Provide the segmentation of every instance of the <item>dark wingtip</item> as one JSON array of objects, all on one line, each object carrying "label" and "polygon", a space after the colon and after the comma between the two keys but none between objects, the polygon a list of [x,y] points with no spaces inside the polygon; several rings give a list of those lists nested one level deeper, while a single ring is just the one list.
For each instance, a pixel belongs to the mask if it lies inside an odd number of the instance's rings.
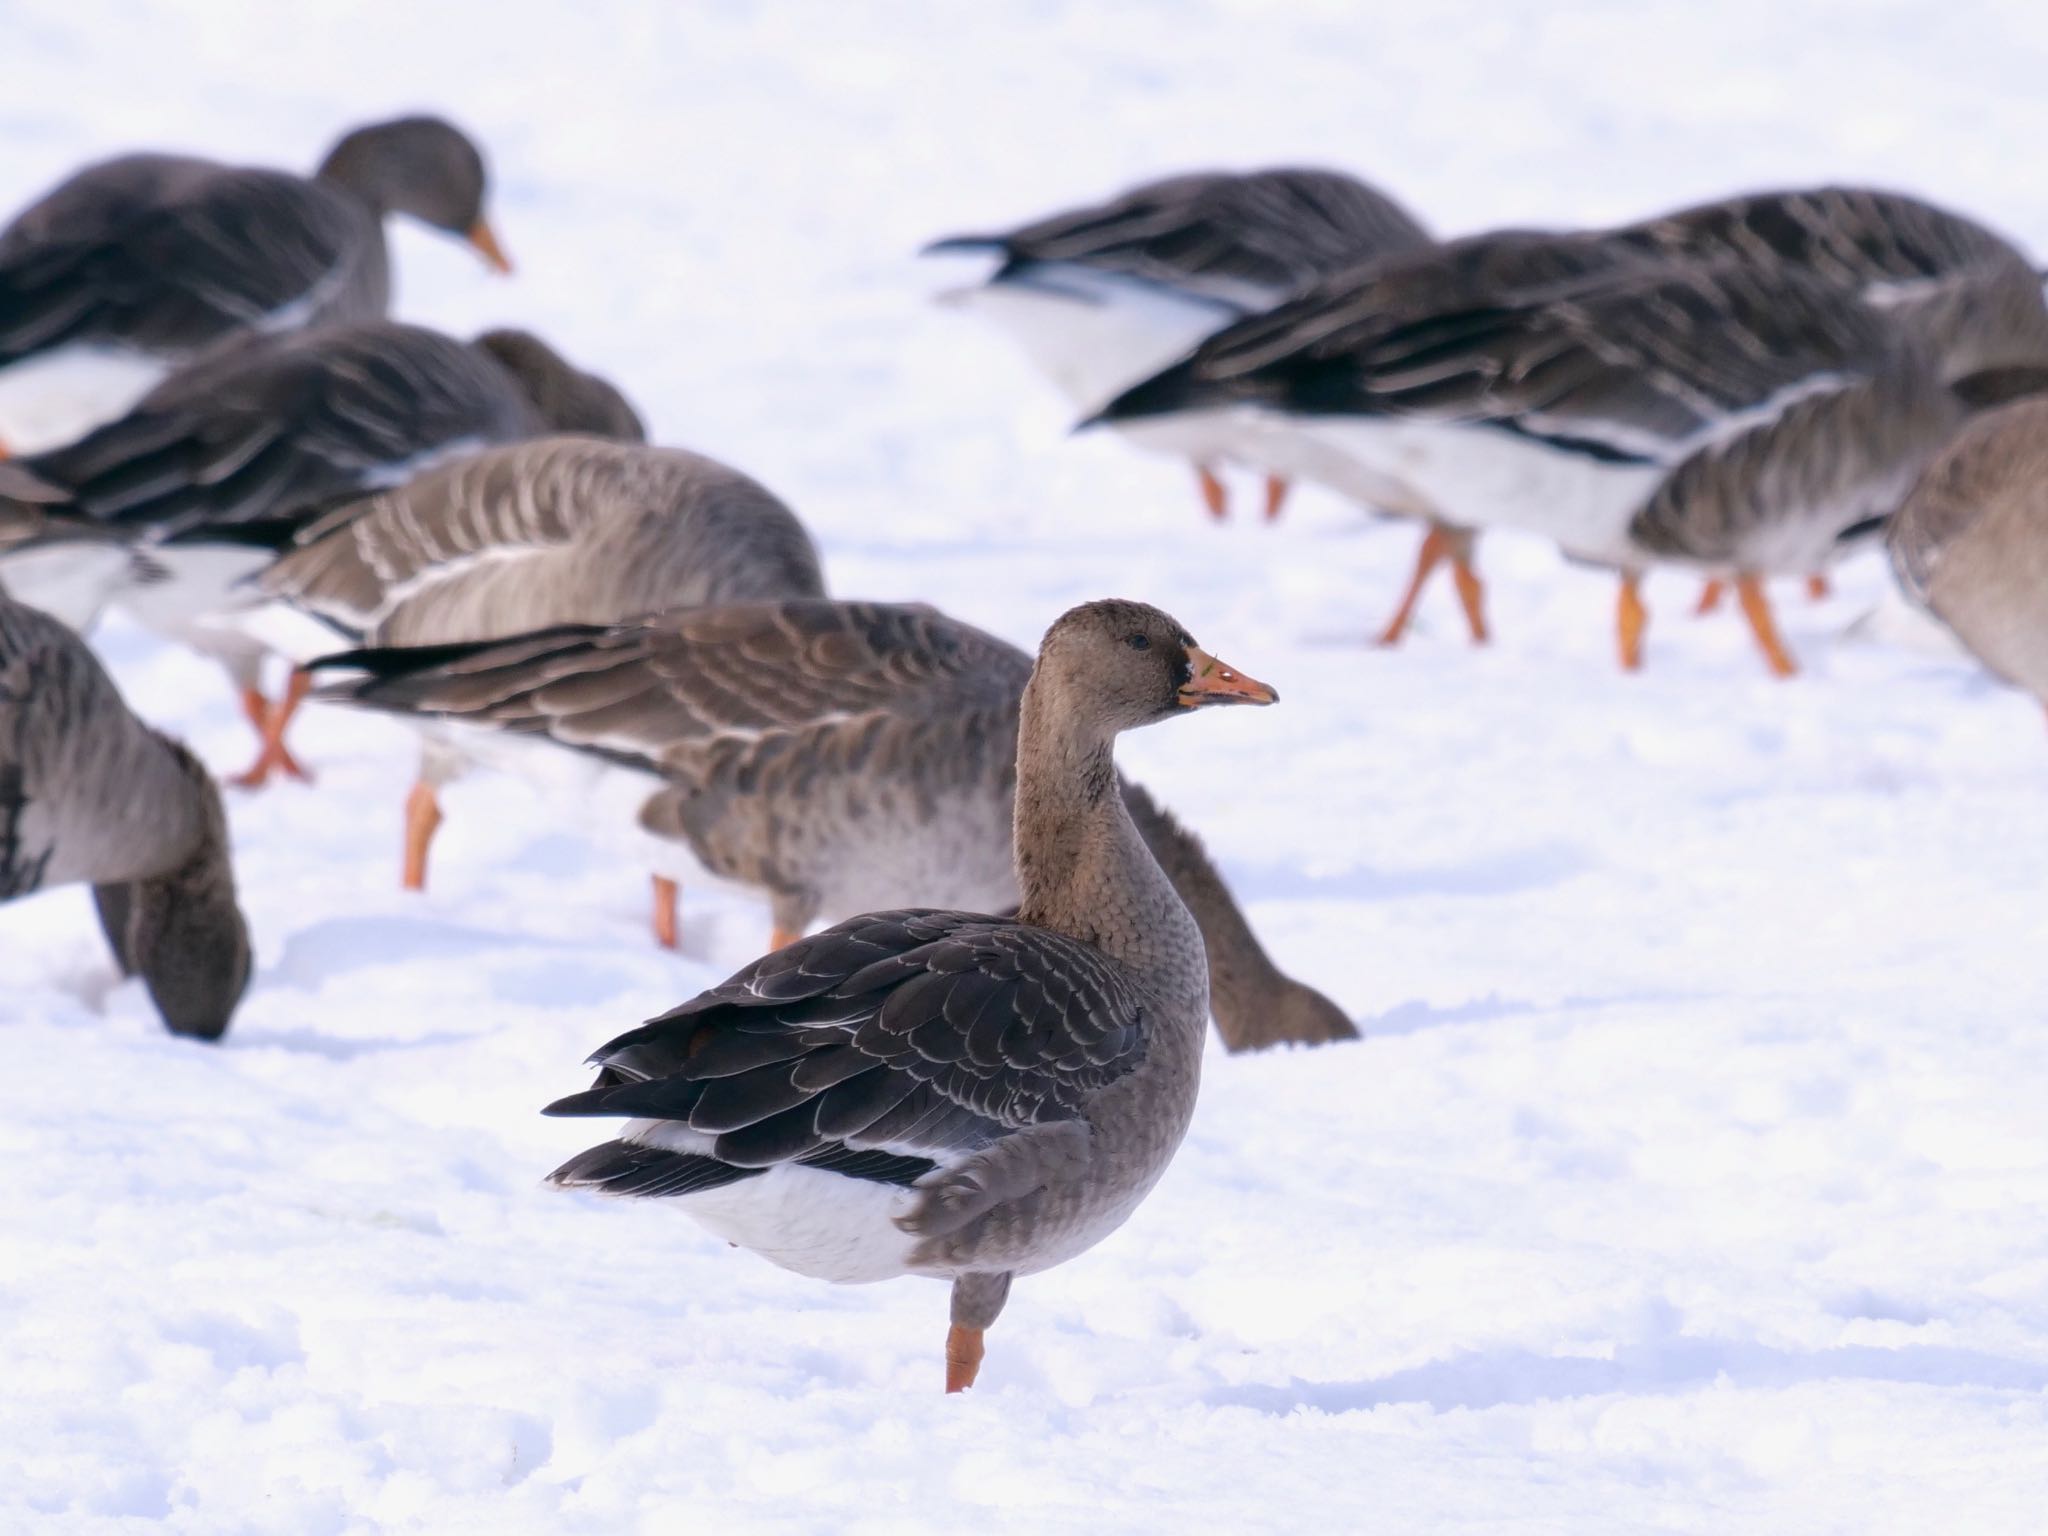
[{"label": "dark wingtip", "polygon": [[1006,243],[1001,237],[978,234],[964,234],[944,237],[929,242],[920,248],[919,255],[933,255],[959,253],[980,254],[997,254],[1006,250]]},{"label": "dark wingtip", "polygon": [[1075,426],[1073,431],[1078,432],[1121,421],[1172,414],[1188,408],[1193,402],[1194,392],[1191,377],[1184,363],[1169,368],[1126,389]]},{"label": "dark wingtip", "polygon": [[546,1105],[540,1112],[543,1116],[558,1117],[569,1117],[616,1114],[616,1110],[609,1108],[606,1103],[609,1090],[605,1087],[596,1087],[562,1097]]}]

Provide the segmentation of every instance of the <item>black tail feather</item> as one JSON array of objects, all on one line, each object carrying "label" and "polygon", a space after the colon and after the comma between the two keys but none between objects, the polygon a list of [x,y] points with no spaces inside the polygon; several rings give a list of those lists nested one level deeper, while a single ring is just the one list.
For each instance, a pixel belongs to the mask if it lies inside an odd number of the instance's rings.
[{"label": "black tail feather", "polygon": [[1173,414],[1208,404],[1207,393],[1195,378],[1193,370],[1184,362],[1168,368],[1130,387],[1112,399],[1097,412],[1075,425],[1076,432],[1119,421]]},{"label": "black tail feather", "polygon": [[616,1196],[675,1197],[717,1188],[759,1175],[764,1170],[733,1167],[706,1155],[674,1151],[615,1139],[584,1151],[557,1168],[547,1179],[558,1187],[588,1189]]},{"label": "black tail feather", "polygon": [[921,255],[964,253],[973,254],[1007,254],[1008,242],[1003,236],[981,234],[962,234],[942,238],[929,242],[920,249]]}]

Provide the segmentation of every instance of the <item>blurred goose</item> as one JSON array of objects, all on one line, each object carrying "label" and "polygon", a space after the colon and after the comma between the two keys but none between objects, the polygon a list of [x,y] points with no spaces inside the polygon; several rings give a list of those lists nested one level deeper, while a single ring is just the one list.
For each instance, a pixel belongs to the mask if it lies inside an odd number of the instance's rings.
[{"label": "blurred goose", "polygon": [[1939,619],[1987,667],[2048,705],[2048,400],[2032,399],[2007,405],[1972,422],[1935,460],[1891,523],[1886,538],[1893,567],[1909,597]]},{"label": "blurred goose", "polygon": [[263,741],[256,763],[236,782],[260,785],[273,770],[304,776],[282,743],[292,701],[273,711],[259,688],[263,648],[214,617],[239,605],[238,585],[267,564],[295,533],[338,504],[402,481],[442,458],[550,431],[587,431],[638,439],[641,424],[615,388],[575,369],[525,332],[493,331],[468,344],[416,326],[377,321],[252,338],[224,347],[166,379],[127,415],[66,446],[0,467],[0,579],[15,596],[54,613],[83,633],[114,602],[144,623],[221,661]]},{"label": "blurred goose", "polygon": [[0,902],[70,883],[92,883],[102,925],[124,975],[140,973],[165,1024],[175,1033],[215,1040],[225,1031],[250,973],[250,941],[236,898],[224,815],[217,787],[189,751],[136,719],[84,642],[55,619],[0,595]]},{"label": "blurred goose", "polygon": [[[331,658],[359,675],[323,690],[322,697],[436,722],[470,754],[537,777],[559,803],[586,807],[598,837],[617,839],[679,880],[709,875],[768,895],[778,946],[793,941],[815,921],[891,905],[928,903],[1006,911],[1019,900],[1012,840],[1020,711],[1031,659],[1009,644],[925,607],[811,600],[699,609],[609,628],[571,625],[490,644],[364,651]],[[1200,844],[1134,785],[1124,785],[1128,812],[1203,930],[1219,1029],[1231,1049],[1355,1037],[1348,1018],[1322,994],[1283,975],[1265,953]]]},{"label": "blurred goose", "polygon": [[[692,452],[579,437],[548,437],[488,450],[423,473],[396,489],[340,509],[301,532],[294,548],[260,574],[253,587],[289,612],[251,614],[245,626],[260,634],[302,611],[318,619],[289,651],[302,661],[334,649],[337,634],[358,645],[411,646],[490,640],[549,625],[615,623],[673,608],[824,594],[816,547],[795,515],[765,488],[736,470]],[[469,765],[458,740],[429,729],[418,780],[408,801],[404,885],[424,889],[428,846],[441,820],[437,789]],[[675,885],[656,876],[656,937],[670,948],[678,943]],[[302,691],[304,673],[294,672],[294,692]]]},{"label": "blurred goose", "polygon": [[[1182,175],[1143,184],[1110,201],[1056,214],[1000,234],[951,236],[928,247],[928,253],[987,253],[1001,261],[986,282],[946,296],[1009,332],[1037,365],[1082,411],[1094,411],[1120,390],[1175,360],[1207,335],[1247,315],[1263,311],[1318,278],[1382,256],[1424,249],[1433,242],[1421,225],[1392,199],[1348,174],[1316,169],[1272,169],[1246,173],[1214,172]],[[1225,417],[1132,427],[1129,435],[1152,450],[1188,458],[1195,466],[1205,505],[1217,519],[1227,515],[1227,493],[1217,465],[1241,454]],[[1267,481],[1266,517],[1277,517],[1287,489],[1284,477]]]},{"label": "blurred goose", "polygon": [[1016,760],[1016,880],[1022,899],[1014,918],[927,908],[869,913],[773,952],[712,989],[599,1049],[594,1086],[548,1106],[550,1114],[628,1118],[622,1135],[574,1157],[551,1176],[561,1187],[673,1199],[714,1234],[797,1273],[846,1284],[917,1274],[952,1281],[945,1390],[971,1387],[1014,1276],[1039,1272],[1082,1254],[1123,1224],[1166,1169],[1193,1115],[1208,1008],[1201,936],[1117,794],[1113,747],[1117,734],[1212,704],[1273,703],[1274,690],[1224,668],[1167,615],[1143,604],[1106,600],[1070,610],[1047,631],[1023,701]]},{"label": "blurred goose", "polygon": [[59,443],[124,411],[171,368],[230,336],[379,318],[388,308],[391,276],[382,219],[401,213],[465,239],[500,273],[511,270],[484,213],[487,177],[481,153],[466,135],[440,118],[414,116],[357,128],[338,141],[312,177],[165,154],[132,154],[87,166],[57,186],[0,232],[0,443],[20,452]]},{"label": "blurred goose", "polygon": [[[1434,380],[1505,365],[1484,353],[1486,315],[1540,313],[1544,305],[1639,274],[1693,266],[1753,270],[1762,282],[1778,276],[1863,299],[1928,352],[1937,375],[1968,398],[1980,387],[2007,393],[2048,355],[2048,312],[2028,263],[2011,243],[1975,222],[1909,197],[1859,189],[1826,188],[1735,197],[1615,230],[1566,234],[1508,231],[1456,241],[1422,254],[1391,259],[1328,279],[1296,299],[1214,335],[1178,364],[1128,391],[1100,414],[1112,422],[1186,413],[1202,417],[1233,404],[1255,408],[1269,462],[1296,456],[1296,472],[1383,508],[1426,518],[1434,524],[1402,603],[1381,640],[1398,640],[1433,565],[1449,557],[1475,640],[1484,638],[1480,583],[1469,559],[1470,537],[1428,492],[1426,461],[1471,440],[1415,431],[1439,405],[1454,413],[1455,382],[1439,390]],[[1612,349],[1611,375],[1632,355],[1649,362],[1660,346],[1655,308],[1639,305],[1606,319],[1630,327],[1575,342],[1599,355]],[[1389,359],[1389,392],[1406,392],[1402,430],[1343,431],[1348,420],[1384,421],[1387,402],[1361,409],[1353,377],[1371,372],[1375,353]],[[1576,441],[1570,428],[1538,435],[1555,455],[1612,456],[1634,451],[1605,441],[1596,422],[1592,440]],[[1541,399],[1569,364],[1555,363],[1526,385],[1507,379],[1501,388],[1526,394],[1509,414]],[[1532,496],[1547,473],[1533,469],[1521,479]],[[1501,425],[1482,409],[1479,423],[1496,436]]]}]

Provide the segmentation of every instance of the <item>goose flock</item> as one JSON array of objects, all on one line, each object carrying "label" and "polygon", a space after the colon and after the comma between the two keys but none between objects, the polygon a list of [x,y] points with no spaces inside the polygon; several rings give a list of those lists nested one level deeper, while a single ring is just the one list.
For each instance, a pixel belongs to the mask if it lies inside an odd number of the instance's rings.
[{"label": "goose flock", "polygon": [[[765,952],[730,979],[599,1048],[595,1083],[547,1108],[624,1125],[553,1173],[560,1187],[671,1200],[718,1236],[797,1272],[844,1284],[915,1274],[952,1283],[945,1388],[970,1387],[1013,1280],[1078,1256],[1127,1220],[1170,1162],[1191,1118],[1210,1019],[1229,1051],[1354,1039],[1348,1010],[1275,965],[1197,837],[1115,764],[1119,734],[1212,707],[1278,701],[1151,604],[1114,597],[1050,615],[1035,658],[936,607],[836,597],[800,514],[744,472],[688,448],[652,444],[624,392],[523,330],[460,338],[392,320],[384,218],[401,214],[464,240],[502,273],[483,153],[450,123],[414,116],[346,133],[311,177],[146,153],[87,166],[12,221],[0,249],[0,901],[66,883],[90,884],[112,953],[178,1035],[220,1039],[253,969],[219,786],[191,753],[123,698],[84,638],[113,608],[227,671],[256,739],[240,788],[310,774],[287,740],[303,703],[389,716],[419,735],[399,879],[422,889],[446,783],[475,770],[526,774],[649,883],[653,942],[680,946],[690,888],[714,880],[762,898]],[[1491,640],[1476,539],[1491,527],[1532,534],[1616,578],[1619,663],[1644,665],[1647,572],[1676,567],[1701,580],[1703,611],[1729,589],[1772,673],[1799,671],[1773,617],[1771,578],[1817,582],[1857,548],[1883,546],[1904,592],[1993,671],[2048,702],[2048,304],[2031,258],[1976,220],[1890,191],[1835,187],[1745,195],[1606,230],[1498,230],[1441,240],[1391,198],[1342,171],[1180,174],[1000,233],[942,238],[930,250],[995,263],[944,301],[1008,330],[1089,425],[1190,464],[1210,515],[1229,515],[1229,472],[1261,476],[1268,522],[1302,480],[1423,531],[1414,574],[1376,638],[1399,642],[1432,571],[1448,563],[1473,641]]]}]

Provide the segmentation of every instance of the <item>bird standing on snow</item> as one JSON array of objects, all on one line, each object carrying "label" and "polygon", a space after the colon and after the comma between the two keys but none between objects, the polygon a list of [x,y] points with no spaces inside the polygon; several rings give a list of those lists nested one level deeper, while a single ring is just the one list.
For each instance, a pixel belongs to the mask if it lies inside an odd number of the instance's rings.
[{"label": "bird standing on snow", "polygon": [[[1898,344],[1918,349],[1922,372],[1970,405],[2026,387],[2048,359],[2048,316],[2038,280],[2017,248],[1974,221],[1897,193],[1825,188],[1730,198],[1617,229],[1558,234],[1503,230],[1337,274],[1270,312],[1220,330],[1172,367],[1129,389],[1100,413],[1101,421],[1206,420],[1234,406],[1253,410],[1270,458],[1352,497],[1433,523],[1408,589],[1381,642],[1397,641],[1434,564],[1449,557],[1475,640],[1484,638],[1480,583],[1469,558],[1471,528],[1496,522],[1550,532],[1558,521],[1612,521],[1581,502],[1615,496],[1630,481],[1677,490],[1703,483],[1698,466],[1748,456],[1768,437],[1781,479],[1804,476],[1808,503],[1855,478],[1874,463],[1869,436],[1815,429],[1815,397],[1858,387]],[[1748,570],[1743,606],[1775,671],[1790,670],[1757,581],[1765,571],[1795,573],[1789,548]],[[1685,560],[1710,577],[1740,580],[1758,546],[1716,548],[1691,538]],[[1619,629],[1625,665],[1638,663],[1644,610],[1633,586],[1625,585]],[[1764,504],[1745,513],[1753,531],[1780,510]],[[1890,468],[1909,481],[1915,460],[1903,453]],[[1772,315],[1771,288],[1785,292],[1783,321]],[[1806,551],[1824,564],[1834,552],[1824,544]],[[1880,317],[1887,341],[1858,310]]]},{"label": "bird standing on snow", "polygon": [[[1002,262],[986,282],[948,294],[948,301],[982,314],[1009,333],[1082,412],[1094,412],[1119,391],[1181,356],[1205,336],[1246,316],[1262,312],[1317,279],[1380,257],[1424,249],[1433,242],[1421,225],[1391,198],[1346,173],[1309,169],[1272,169],[1246,173],[1194,173],[1148,182],[1104,203],[1055,214],[1001,234],[956,236],[933,243],[927,253],[990,253]],[[1193,462],[1205,505],[1218,520],[1226,516],[1228,492],[1216,469],[1230,459],[1257,463],[1226,414],[1174,422],[1133,424],[1127,435],[1141,446]],[[1289,484],[1283,476],[1268,475],[1265,513],[1277,518]]]},{"label": "bird standing on snow", "polygon": [[337,505],[401,482],[440,459],[552,431],[582,431],[638,439],[642,425],[622,396],[604,380],[580,372],[526,332],[494,330],[467,344],[420,327],[379,321],[245,339],[217,350],[166,379],[129,414],[66,446],[0,466],[0,579],[11,593],[85,630],[116,601],[147,625],[218,660],[230,673],[262,742],[258,759],[237,782],[254,787],[276,771],[304,777],[283,743],[303,680],[274,708],[258,688],[265,646],[218,617],[247,609],[244,583],[307,525]]},{"label": "bird standing on snow", "polygon": [[408,117],[355,129],[337,143],[312,177],[165,154],[131,154],[89,166],[62,182],[0,232],[0,448],[21,452],[67,440],[127,409],[168,370],[231,336],[380,318],[390,303],[389,260],[382,220],[402,213],[467,240],[500,273],[511,269],[484,212],[487,176],[481,153],[463,132],[435,117]]},{"label": "bird standing on snow", "polygon": [[1208,1011],[1201,935],[1126,812],[1112,756],[1117,734],[1205,705],[1274,702],[1274,690],[1223,667],[1166,614],[1140,603],[1102,600],[1068,611],[1047,631],[1025,696],[1017,759],[1016,864],[1023,899],[1015,919],[923,909],[867,914],[771,953],[724,983],[600,1049],[595,1086],[549,1106],[550,1114],[631,1116],[625,1135],[574,1157],[551,1177],[564,1187],[673,1198],[714,1233],[785,1268],[844,1284],[917,1274],[953,1281],[946,1390],[970,1387],[1014,1276],[1042,1271],[1084,1252],[1123,1224],[1165,1170],[1192,1116]]},{"label": "bird standing on snow", "polygon": [[[298,659],[310,661],[335,649],[337,635],[370,647],[447,647],[509,638],[549,626],[616,623],[678,608],[823,594],[823,577],[814,542],[791,510],[750,476],[689,451],[579,437],[547,437],[469,455],[373,498],[343,507],[301,533],[295,547],[261,573],[255,588],[280,604],[321,620],[299,639]],[[420,772],[407,803],[403,885],[424,890],[429,845],[442,820],[438,791],[475,761],[459,729],[417,719],[423,738]],[[665,948],[679,945],[678,889],[673,877],[655,874],[654,927]],[[276,618],[257,612],[244,621],[260,630]],[[521,757],[514,744],[498,736],[485,742]],[[631,699],[617,698],[614,713],[631,710]]]},{"label": "bird standing on snow", "polygon": [[[500,762],[540,783],[548,802],[582,809],[594,836],[665,872],[668,890],[700,877],[736,883],[769,899],[778,949],[800,937],[815,921],[911,903],[1007,912],[1019,902],[1013,835],[1021,701],[1033,659],[1004,641],[925,606],[797,600],[693,608],[611,626],[565,626],[480,644],[382,648],[334,656],[319,664],[357,672],[316,697],[391,712],[474,759]],[[1201,930],[1218,1033],[1231,1051],[1356,1038],[1356,1027],[1329,997],[1282,972],[1266,952],[1201,843],[1135,784],[1123,783],[1126,809]]]}]

